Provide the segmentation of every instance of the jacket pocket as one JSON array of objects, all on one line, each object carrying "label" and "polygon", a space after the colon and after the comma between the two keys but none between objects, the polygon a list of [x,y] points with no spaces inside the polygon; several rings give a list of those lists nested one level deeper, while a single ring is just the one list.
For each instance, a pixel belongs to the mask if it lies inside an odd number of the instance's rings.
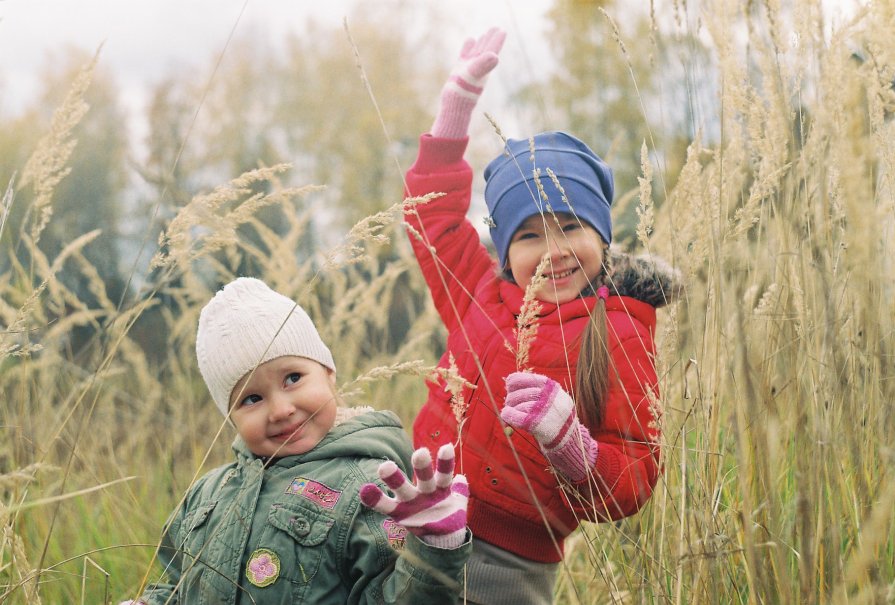
[{"label": "jacket pocket", "polygon": [[197,555],[205,543],[208,526],[207,522],[217,503],[213,502],[212,503],[200,506],[190,511],[185,515],[181,526],[181,530],[183,538],[182,543],[186,551],[193,556]]},{"label": "jacket pocket", "polygon": [[273,537],[273,541],[284,544],[282,547],[274,547],[281,558],[281,575],[295,584],[306,585],[312,580],[319,568],[326,546],[328,536],[335,522],[335,518],[322,508],[294,503],[287,504],[273,504],[268,517],[269,524],[278,530]]}]

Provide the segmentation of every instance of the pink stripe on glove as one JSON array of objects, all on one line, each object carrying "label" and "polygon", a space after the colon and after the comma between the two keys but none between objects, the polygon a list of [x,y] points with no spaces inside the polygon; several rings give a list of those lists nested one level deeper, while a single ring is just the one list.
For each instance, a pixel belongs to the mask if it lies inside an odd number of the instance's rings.
[{"label": "pink stripe on glove", "polygon": [[453,444],[445,444],[438,450],[438,457],[434,469],[428,448],[420,448],[413,453],[411,460],[416,478],[416,484],[411,483],[393,461],[386,461],[379,466],[378,475],[395,494],[392,498],[375,484],[369,483],[361,487],[360,494],[362,503],[369,508],[386,515],[430,545],[442,548],[456,548],[462,544],[466,535],[466,521],[469,490],[465,476],[453,474],[455,460]]},{"label": "pink stripe on glove", "polygon": [[499,61],[498,55],[504,42],[506,33],[497,28],[491,28],[478,39],[467,39],[461,51],[459,59],[442,90],[439,111],[431,130],[432,135],[439,138],[462,139],[467,135],[472,113],[483,90],[488,76]]},{"label": "pink stripe on glove", "polygon": [[588,476],[596,461],[598,450],[598,444],[578,419],[572,399],[555,381],[539,374],[517,371],[506,378],[507,394],[505,404],[500,413],[503,421],[515,428],[528,431],[535,437],[548,460],[557,470],[573,482],[581,481]]}]

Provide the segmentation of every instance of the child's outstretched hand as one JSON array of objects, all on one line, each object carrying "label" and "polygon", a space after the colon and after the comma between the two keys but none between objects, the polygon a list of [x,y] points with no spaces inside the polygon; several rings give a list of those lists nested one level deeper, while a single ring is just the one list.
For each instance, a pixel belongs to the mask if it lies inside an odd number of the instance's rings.
[{"label": "child's outstretched hand", "polygon": [[466,478],[462,475],[454,475],[454,449],[452,444],[445,444],[439,449],[437,461],[434,468],[428,448],[416,449],[411,459],[416,477],[416,485],[412,484],[393,461],[382,462],[378,470],[379,477],[396,493],[394,498],[389,496],[377,485],[370,483],[364,485],[360,491],[361,501],[365,506],[386,515],[428,544],[442,548],[455,548],[463,544],[466,536],[466,521],[469,490]]},{"label": "child's outstretched hand", "polygon": [[514,428],[526,430],[533,435],[554,467],[572,481],[579,481],[587,477],[596,460],[597,452],[597,443],[577,418],[575,405],[570,395],[563,390],[558,383],[543,375],[526,372],[514,372],[506,378],[507,396],[500,414],[502,419]]},{"label": "child's outstretched hand", "polygon": [[464,138],[467,134],[472,112],[483,90],[487,77],[496,66],[499,60],[498,56],[506,36],[505,32],[498,28],[491,28],[478,39],[468,38],[462,47],[459,59],[442,90],[440,108],[431,131],[432,135],[440,138],[459,139]]}]

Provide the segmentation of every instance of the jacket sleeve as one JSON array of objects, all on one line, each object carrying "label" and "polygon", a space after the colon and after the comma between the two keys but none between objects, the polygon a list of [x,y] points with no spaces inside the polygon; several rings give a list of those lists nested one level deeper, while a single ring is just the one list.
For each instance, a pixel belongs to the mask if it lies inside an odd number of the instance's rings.
[{"label": "jacket sleeve", "polygon": [[415,210],[406,214],[410,240],[437,309],[446,327],[450,330],[455,327],[470,305],[476,285],[487,272],[494,270],[495,261],[481,242],[478,233],[466,217],[470,206],[472,171],[469,165],[463,158],[468,139],[440,139],[424,134],[420,139],[419,155],[406,176],[409,197],[419,197],[432,193],[445,194],[429,202],[416,205]]},{"label": "jacket sleeve", "polygon": [[139,600],[148,605],[176,605],[180,602],[179,597],[174,591],[180,580],[182,565],[182,556],[179,550],[175,547],[176,541],[175,536],[179,533],[182,522],[183,507],[179,507],[169,519],[165,526],[157,556],[158,562],[164,570],[164,580],[149,585]]},{"label": "jacket sleeve", "polygon": [[201,502],[203,497],[208,498],[219,485],[232,465],[226,465],[208,473],[193,484],[189,489],[183,502],[171,514],[165,524],[157,555],[158,564],[163,570],[162,578],[157,582],[150,584],[146,589],[140,599],[147,605],[178,605],[182,600],[182,590],[180,586],[183,570],[189,568],[193,561],[189,559],[185,560],[183,546],[185,538],[184,524],[190,525],[189,518],[197,500]]},{"label": "jacket sleeve", "polygon": [[591,476],[574,485],[574,490],[569,490],[571,504],[582,517],[594,521],[614,520],[636,514],[651,496],[659,474],[659,397],[653,337],[647,327],[627,314],[622,321],[629,322],[632,329],[610,346],[610,384],[602,425],[591,433],[599,444],[597,457]]},{"label": "jacket sleeve", "polygon": [[[454,605],[463,593],[463,569],[471,552],[471,534],[467,533],[467,541],[456,549],[441,549],[426,544],[409,532],[402,538],[403,544],[399,550],[383,553],[380,546],[365,549],[367,556],[357,560],[358,565],[369,565],[370,561],[364,564],[364,559],[375,556],[389,561],[376,575],[364,577],[354,585],[349,603],[368,604],[378,603],[409,605],[424,603],[428,605],[447,604]],[[379,514],[380,521],[386,519]]]}]

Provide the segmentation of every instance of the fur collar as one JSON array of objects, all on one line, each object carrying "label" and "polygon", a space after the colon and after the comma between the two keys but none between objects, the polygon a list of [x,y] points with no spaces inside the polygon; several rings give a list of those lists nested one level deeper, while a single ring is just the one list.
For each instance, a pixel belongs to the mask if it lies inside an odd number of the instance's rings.
[{"label": "fur collar", "polygon": [[656,308],[664,306],[679,299],[683,293],[684,287],[681,272],[659,257],[651,255],[634,256],[610,247],[609,260],[611,270],[608,286],[612,295],[627,296],[647,303]]}]

